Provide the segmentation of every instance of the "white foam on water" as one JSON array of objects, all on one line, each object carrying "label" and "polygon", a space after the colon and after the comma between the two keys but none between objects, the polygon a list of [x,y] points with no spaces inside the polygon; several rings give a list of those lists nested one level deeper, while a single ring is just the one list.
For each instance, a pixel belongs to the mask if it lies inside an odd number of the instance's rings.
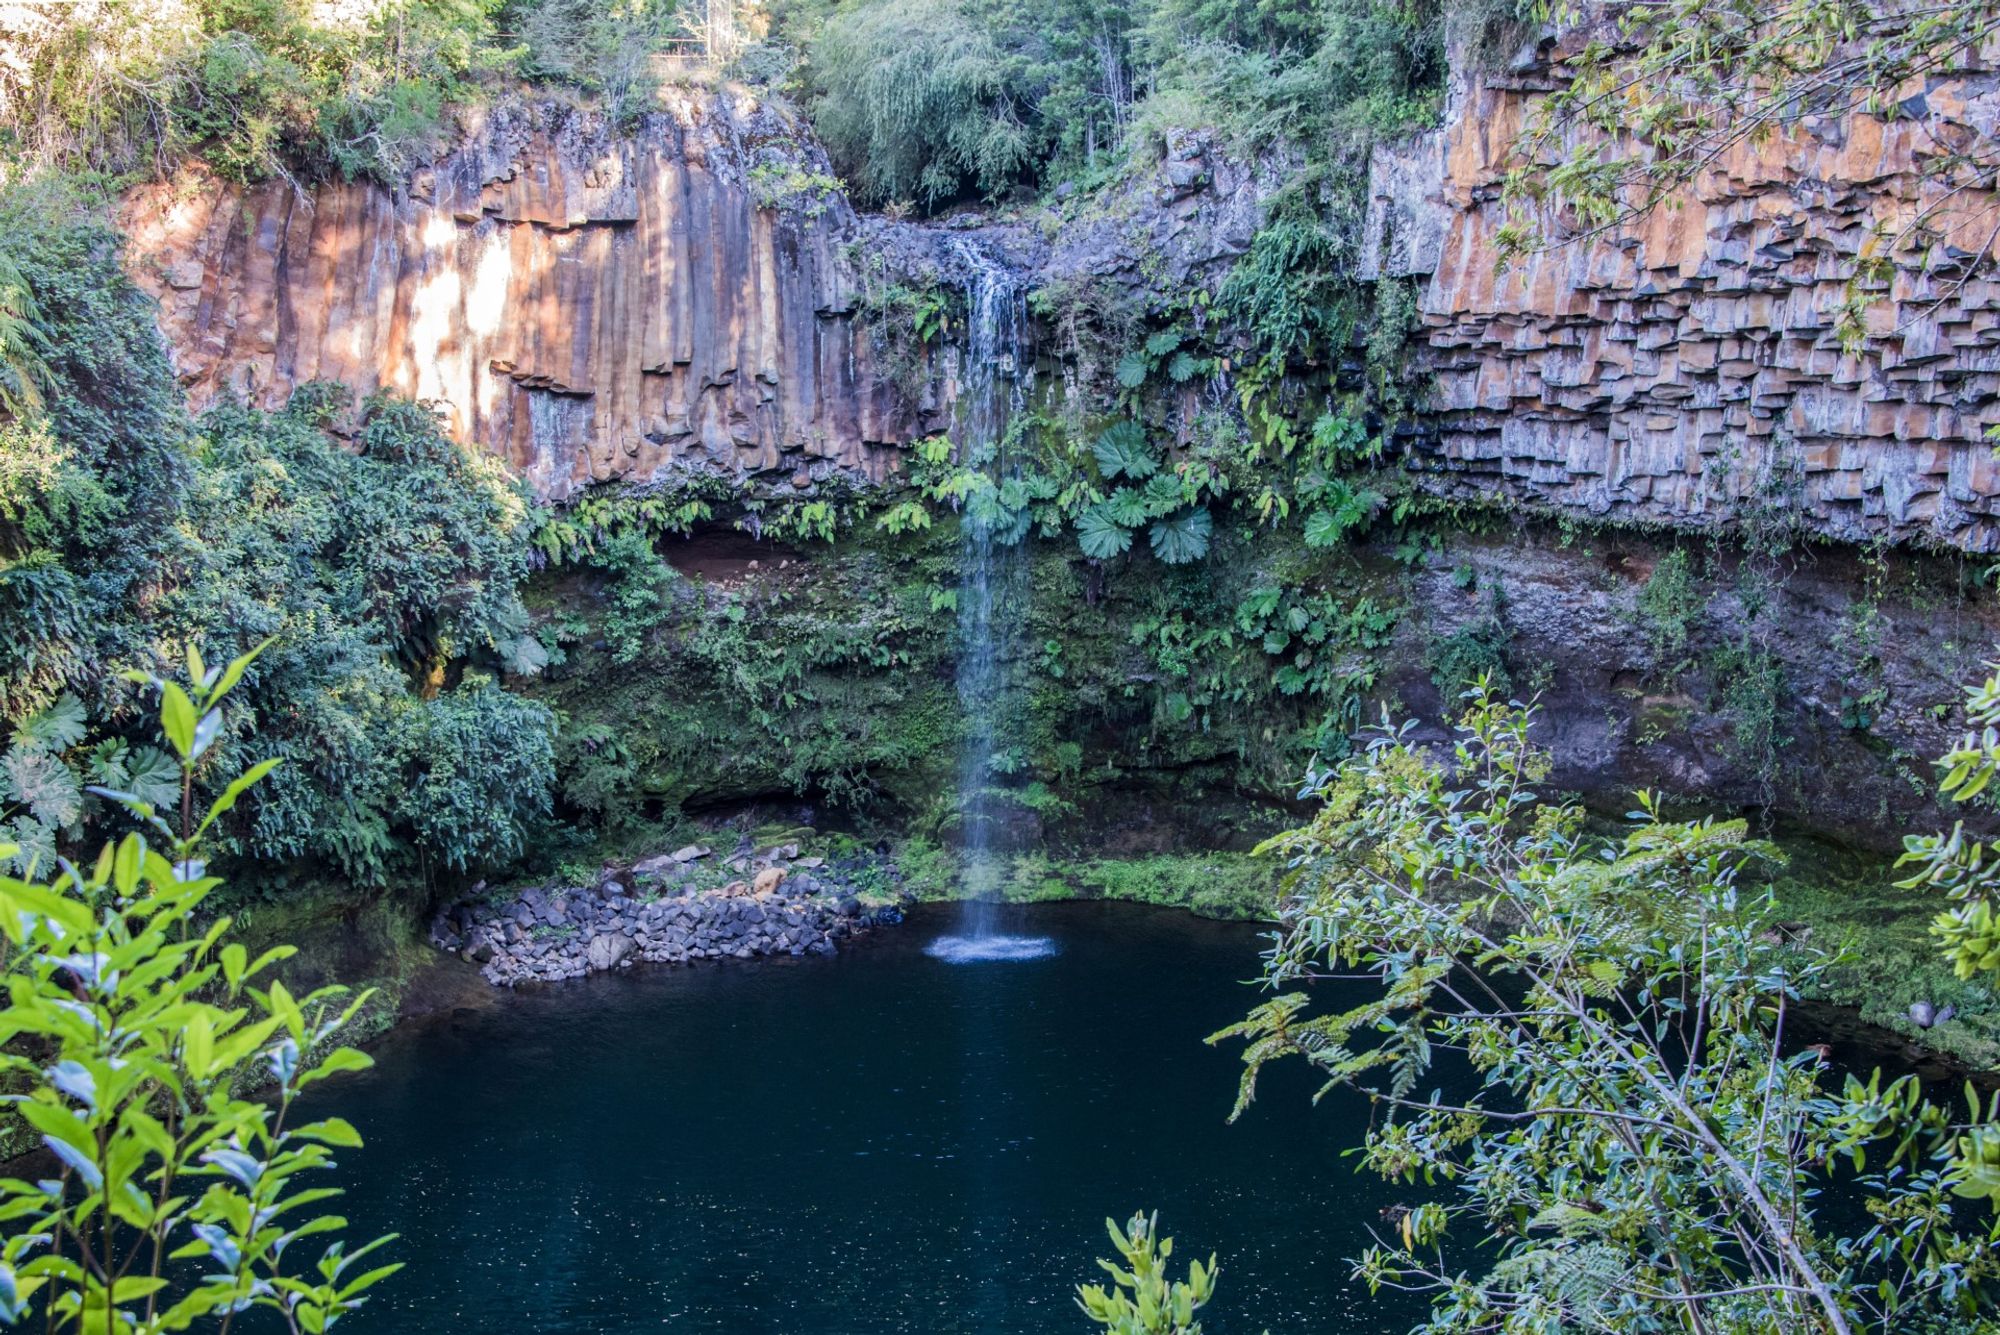
[{"label": "white foam on water", "polygon": [[949,935],[936,938],[925,949],[926,954],[947,963],[957,964],[1024,961],[1048,957],[1057,953],[1058,948],[1052,938],[998,935],[964,936]]}]

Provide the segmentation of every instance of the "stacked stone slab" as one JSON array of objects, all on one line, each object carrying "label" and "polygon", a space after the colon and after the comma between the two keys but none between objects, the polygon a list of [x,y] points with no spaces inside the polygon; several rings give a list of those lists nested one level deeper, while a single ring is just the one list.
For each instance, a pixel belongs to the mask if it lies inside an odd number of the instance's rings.
[{"label": "stacked stone slab", "polygon": [[[1422,280],[1423,366],[1435,377],[1435,430],[1419,447],[1418,465],[1436,492],[1463,498],[1521,500],[1590,516],[1699,525],[1741,515],[1746,505],[1779,505],[1825,535],[1852,541],[1913,541],[1983,552],[2000,549],[2000,469],[1983,434],[2000,419],[2000,282],[1985,262],[1999,217],[1995,195],[1932,170],[1943,145],[1992,145],[2000,118],[2000,83],[1992,50],[1901,91],[1896,116],[1805,116],[1764,141],[1736,146],[1677,197],[1612,233],[1530,255],[1497,273],[1501,183],[1515,141],[1565,53],[1558,49],[1457,90],[1442,130],[1377,152],[1372,166],[1368,272]],[[1842,346],[1835,321],[1862,253],[1882,226],[1895,233],[1930,210],[1918,240],[1893,252],[1890,277],[1859,289],[1869,338],[1858,352]]]},{"label": "stacked stone slab", "polygon": [[[879,480],[903,445],[939,421],[909,401],[877,366],[872,341],[854,325],[856,221],[844,198],[810,183],[827,181],[825,155],[780,112],[743,94],[676,91],[630,133],[561,103],[501,103],[470,126],[460,147],[401,190],[335,182],[304,193],[281,181],[247,189],[192,171],[127,194],[121,210],[134,277],[160,299],[162,329],[196,410],[228,393],[265,407],[281,407],[296,384],[319,379],[436,402],[455,438],[499,453],[544,496],[558,498],[594,481],[646,481],[681,463],[743,473],[783,469],[804,486],[833,468]],[[766,180],[809,184],[777,198],[758,184]]]},{"label": "stacked stone slab", "polygon": [[642,963],[674,964],[775,955],[832,955],[839,940],[902,915],[894,908],[869,909],[838,880],[816,873],[817,859],[803,860],[796,869],[763,858],[755,878],[717,888],[695,889],[688,860],[667,855],[636,867],[626,880],[609,880],[596,887],[532,887],[501,898],[460,903],[439,914],[430,927],[431,945],[477,964],[488,981],[501,986],[565,980]]}]

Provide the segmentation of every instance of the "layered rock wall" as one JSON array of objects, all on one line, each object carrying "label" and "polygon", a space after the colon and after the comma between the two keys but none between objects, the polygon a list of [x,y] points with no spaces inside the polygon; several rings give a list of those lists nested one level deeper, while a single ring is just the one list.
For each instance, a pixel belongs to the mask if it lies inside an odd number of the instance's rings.
[{"label": "layered rock wall", "polygon": [[247,189],[193,175],[134,191],[122,206],[136,278],[160,299],[162,326],[195,409],[229,393],[276,408],[304,381],[335,380],[364,395],[379,388],[437,403],[455,437],[499,453],[543,495],[560,498],[593,481],[644,481],[679,463],[746,472],[783,468],[808,479],[834,467],[880,479],[902,444],[933,424],[877,367],[871,340],[856,327],[853,265],[845,251],[857,228],[843,197],[822,188],[825,158],[780,115],[740,94],[680,95],[625,134],[561,104],[500,106],[470,130],[462,147],[397,194],[366,184],[333,184],[303,193],[282,182]]},{"label": "layered rock wall", "polygon": [[[1422,366],[1435,377],[1435,431],[1418,459],[1436,489],[1459,497],[1519,500],[1609,519],[1702,524],[1740,514],[1745,504],[1773,503],[1838,539],[1915,541],[1978,551],[2000,549],[2000,472],[1983,432],[2000,421],[2000,283],[1986,262],[2000,217],[1993,191],[1936,169],[1946,152],[1991,144],[2000,125],[2000,82],[1992,52],[1904,89],[1893,116],[1809,116],[1728,152],[1678,197],[1609,235],[1529,255],[1498,273],[1501,181],[1518,131],[1545,90],[1555,51],[1459,89],[1442,130],[1376,154],[1371,177],[1369,272],[1419,280]],[[1869,338],[1859,351],[1843,347],[1835,319],[1863,254],[1921,219],[1910,243],[1891,252],[1892,275],[1859,289]]]}]

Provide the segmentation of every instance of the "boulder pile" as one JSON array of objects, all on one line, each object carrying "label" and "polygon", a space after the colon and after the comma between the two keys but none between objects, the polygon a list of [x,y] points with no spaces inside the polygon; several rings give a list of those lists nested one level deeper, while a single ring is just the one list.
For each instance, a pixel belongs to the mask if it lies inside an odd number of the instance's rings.
[{"label": "boulder pile", "polygon": [[678,965],[696,960],[833,954],[840,939],[902,917],[895,907],[867,908],[847,878],[817,858],[798,858],[796,846],[739,854],[717,864],[706,847],[691,846],[638,863],[626,872],[608,874],[594,886],[533,887],[500,896],[462,901],[439,913],[431,924],[430,944],[476,963],[489,981],[500,986],[575,978],[591,973],[631,967],[636,961]]}]

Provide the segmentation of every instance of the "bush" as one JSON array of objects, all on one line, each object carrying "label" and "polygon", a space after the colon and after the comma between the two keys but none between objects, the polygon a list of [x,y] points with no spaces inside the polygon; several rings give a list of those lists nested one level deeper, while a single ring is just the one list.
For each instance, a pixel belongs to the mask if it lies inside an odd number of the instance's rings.
[{"label": "bush", "polygon": [[[1736,879],[1748,847],[1743,822],[1666,824],[1642,792],[1631,834],[1615,842],[1586,836],[1581,808],[1537,797],[1550,758],[1528,741],[1532,714],[1482,692],[1468,708],[1449,757],[1427,755],[1405,730],[1384,735],[1317,788],[1325,807],[1312,823],[1268,842],[1288,865],[1284,922],[1265,975],[1272,986],[1361,970],[1380,978],[1381,992],[1340,1013],[1315,1013],[1305,991],[1283,993],[1210,1041],[1245,1040],[1240,1114],[1266,1062],[1295,1055],[1370,1106],[1363,1159],[1371,1169],[1423,1193],[1356,1265],[1366,1283],[1433,1294],[1432,1331],[1485,1332],[1497,1329],[1883,1331],[1966,1328],[1993,1304],[1991,1250],[2000,1226],[1983,1200],[1999,1189],[2000,1133],[1969,1155],[1953,1118],[1923,1100],[1915,1075],[1823,1088],[1824,1057],[1788,1040],[1788,1012],[1827,963],[1788,952]],[[1463,1224],[1486,1259],[1453,1256],[1451,1232]],[[1437,1069],[1444,1053],[1462,1056],[1462,1077]]]},{"label": "bush", "polygon": [[336,174],[395,182],[443,149],[452,130],[447,104],[470,95],[476,74],[509,66],[515,53],[497,45],[493,17],[499,0],[396,0],[374,8],[365,22],[324,21],[283,0],[195,0],[189,8],[139,11],[105,2],[55,7],[14,35],[16,60],[0,71],[0,104],[15,109],[7,128],[33,164],[79,167],[116,174],[165,170],[186,154],[200,154],[222,175],[243,182],[277,176]]},{"label": "bush", "polygon": [[[292,1332],[324,1330],[365,1302],[365,1292],[400,1266],[356,1267],[388,1237],[348,1252],[338,1216],[300,1213],[338,1191],[315,1184],[338,1150],[360,1147],[360,1135],[340,1117],[298,1124],[289,1115],[299,1094],[323,1078],[371,1065],[366,1056],[333,1040],[367,998],[346,1002],[339,987],[294,998],[268,971],[292,952],[283,946],[251,960],[224,920],[205,925],[201,910],[219,880],[203,875],[197,840],[271,767],[261,763],[233,781],[198,820],[185,808],[177,829],[137,797],[119,797],[144,830],[107,845],[87,873],[65,864],[53,881],[0,876],[0,928],[10,952],[7,1007],[0,1015],[0,1069],[19,1090],[9,1101],[58,1164],[49,1177],[0,1181],[0,1215],[9,1225],[0,1250],[0,1322],[18,1326],[42,1310],[49,1331],[228,1329],[236,1312],[261,1307]],[[190,653],[188,686],[159,680],[161,731],[185,777],[204,765],[220,728],[222,702],[248,667],[248,658],[210,669]],[[266,1086],[267,1099],[246,1099],[237,1091],[250,1082]],[[0,860],[19,851],[0,844]]]},{"label": "bush", "polygon": [[38,411],[0,422],[0,611],[17,630],[0,645],[0,819],[15,844],[42,854],[83,841],[111,812],[84,785],[151,792],[161,767],[117,668],[162,669],[199,638],[233,654],[274,639],[239,688],[248,710],[215,744],[222,769],[247,764],[249,743],[290,761],[210,840],[217,852],[262,860],[266,892],[285,863],[367,884],[430,870],[473,873],[515,856],[546,809],[553,771],[547,710],[478,687],[478,673],[531,672],[545,659],[517,593],[528,569],[534,511],[497,461],[452,443],[427,408],[382,398],[351,411],[344,390],[308,385],[278,414],[225,403],[204,418],[197,442],[145,301],[119,269],[115,236],[59,193],[15,187],[0,194],[0,250],[31,298],[33,339],[45,365]]},{"label": "bush", "polygon": [[627,125],[648,108],[657,92],[657,80],[652,71],[651,56],[668,39],[692,35],[680,0],[632,0],[607,4],[600,0],[532,0],[517,6],[508,17],[525,50],[521,69],[526,74],[601,94],[613,120]]},{"label": "bush", "polygon": [[324,429],[346,406],[344,391],[308,385],[276,415],[225,405],[209,414],[190,520],[203,545],[202,563],[166,608],[181,625],[228,625],[238,637],[278,640],[245,684],[263,719],[257,744],[292,763],[225,848],[263,860],[327,860],[349,879],[376,885],[399,870],[438,866],[456,872],[491,868],[519,855],[529,826],[546,813],[553,779],[552,721],[544,707],[505,696],[471,674],[455,689],[447,681],[469,661],[498,670],[538,655],[517,590],[526,573],[531,517],[527,501],[496,462],[447,440],[428,409],[380,398],[363,407],[354,451],[343,449]]},{"label": "bush", "polygon": [[1036,165],[1044,147],[1034,103],[1041,86],[1028,64],[1003,46],[1008,35],[983,20],[989,16],[948,0],[871,0],[835,12],[812,47],[815,125],[839,168],[862,198],[878,202],[908,200],[930,208],[973,190],[990,197],[999,195]]}]

